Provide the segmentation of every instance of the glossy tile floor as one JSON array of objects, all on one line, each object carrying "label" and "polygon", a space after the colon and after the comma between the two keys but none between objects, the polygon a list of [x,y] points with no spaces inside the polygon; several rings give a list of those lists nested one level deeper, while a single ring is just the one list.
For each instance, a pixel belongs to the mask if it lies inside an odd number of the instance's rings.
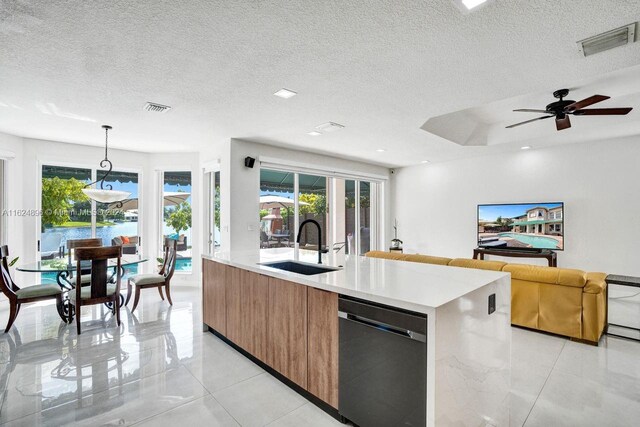
[{"label": "glossy tile floor", "polygon": [[[201,331],[200,293],[196,287],[175,287],[173,307],[162,301],[156,292],[146,291],[134,316],[126,308],[122,310],[123,325],[118,329],[109,312],[100,305],[88,308],[82,312],[83,332],[78,338],[74,325],[62,325],[52,304],[33,304],[24,306],[10,334],[0,334],[0,424],[14,426],[105,425],[200,426],[331,426],[340,424],[212,335]],[[603,338],[600,348],[574,343],[562,338],[513,328],[512,426],[633,426],[640,417],[640,343],[609,337]],[[0,298],[0,325],[5,325],[8,314],[6,299]]]}]

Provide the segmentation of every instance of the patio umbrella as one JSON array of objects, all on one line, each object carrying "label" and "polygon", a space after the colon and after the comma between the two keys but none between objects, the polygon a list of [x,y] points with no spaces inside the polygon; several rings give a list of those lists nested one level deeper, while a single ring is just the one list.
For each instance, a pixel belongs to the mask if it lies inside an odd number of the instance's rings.
[{"label": "patio umbrella", "polygon": [[[175,206],[185,201],[190,197],[190,193],[186,192],[165,192],[163,199],[163,207]],[[108,206],[108,209],[112,210],[116,210],[129,211],[138,209],[138,198],[133,198],[122,201],[122,206],[118,206],[120,203],[113,203]]]},{"label": "patio umbrella", "polygon": [[[271,195],[260,196],[260,209],[268,209],[282,207],[286,208],[289,207],[294,206],[294,200],[287,197]],[[299,206],[309,205],[310,204],[299,200]]]}]

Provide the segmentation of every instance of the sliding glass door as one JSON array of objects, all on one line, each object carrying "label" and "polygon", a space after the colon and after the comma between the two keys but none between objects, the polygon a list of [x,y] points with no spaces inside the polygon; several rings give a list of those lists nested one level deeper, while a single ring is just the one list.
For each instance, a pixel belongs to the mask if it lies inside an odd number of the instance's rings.
[{"label": "sliding glass door", "polygon": [[260,203],[259,207],[260,229],[260,248],[289,247],[294,247],[296,221],[295,214],[295,190],[294,186],[295,174],[291,172],[261,169],[260,174]]},{"label": "sliding glass door", "polygon": [[378,225],[379,182],[334,177],[290,171],[282,171],[263,168],[260,174],[260,247],[264,249],[279,247],[294,247],[298,225],[308,219],[315,220],[320,226],[322,237],[320,242],[317,228],[313,225],[305,226],[300,236],[300,248],[316,250],[319,243],[323,250],[343,251],[349,254],[362,254],[377,248]]},{"label": "sliding glass door", "polygon": [[318,228],[313,224],[308,224],[301,230],[300,243],[300,248],[308,248],[316,250],[319,244],[323,250],[326,250],[329,239],[328,202],[327,198],[328,178],[323,176],[302,174],[298,174],[299,189],[298,194],[298,200],[299,224],[306,220],[311,220],[316,221],[320,226],[321,241],[318,232]]},{"label": "sliding glass door", "polygon": [[[163,219],[162,228],[162,237],[177,240],[177,259],[175,268],[177,273],[192,272],[192,256],[191,252],[192,242],[192,236],[191,232],[192,224],[192,211],[191,202],[192,184],[190,171],[166,171],[163,173],[162,198]],[[158,248],[163,248],[161,243]]]}]

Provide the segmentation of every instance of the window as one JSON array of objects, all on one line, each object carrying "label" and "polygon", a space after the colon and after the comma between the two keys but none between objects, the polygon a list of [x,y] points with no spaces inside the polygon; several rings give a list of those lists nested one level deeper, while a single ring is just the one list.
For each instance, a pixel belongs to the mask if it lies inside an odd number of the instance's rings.
[{"label": "window", "polygon": [[[131,193],[128,199],[122,203],[121,207],[119,203],[103,204],[105,203],[96,203],[95,220],[95,237],[101,238],[104,246],[109,246],[115,244],[120,244],[121,239],[116,238],[125,237],[129,239],[129,243],[123,243],[123,254],[137,254],[140,250],[141,240],[138,228],[139,195],[138,192],[138,173],[133,173],[112,171],[105,181],[105,185],[111,185],[114,190],[126,191]],[[107,171],[97,170],[97,178],[101,179]]]},{"label": "window", "polygon": [[208,205],[208,218],[207,222],[208,230],[208,253],[212,254],[219,250],[221,246],[222,237],[221,236],[221,213],[220,209],[221,205],[220,193],[221,189],[220,184],[220,171],[205,172],[205,182],[207,183]]},{"label": "window", "polygon": [[[177,240],[177,259],[175,269],[177,273],[192,271],[192,258],[191,253],[192,237],[191,233],[192,223],[191,194],[192,190],[191,179],[191,172],[187,171],[181,171],[169,172],[167,171],[163,173],[163,199],[162,203],[163,215],[163,224],[162,237]],[[160,244],[158,249],[162,250],[162,244]]]},{"label": "window", "polygon": [[[97,203],[91,200],[81,191],[87,183],[94,181],[93,177],[102,178],[107,171],[84,168],[50,165],[42,165],[41,195],[40,238],[38,245],[40,260],[54,262],[68,256],[67,241],[72,240],[98,237],[102,239],[103,245],[108,246],[120,243],[115,240],[123,236],[130,238],[130,243],[123,245],[123,255],[139,253],[141,243],[138,227],[138,173],[112,171],[105,181],[105,185],[110,185],[115,189],[131,192],[130,198],[122,205]],[[42,274],[44,283],[55,282],[55,275]],[[133,266],[131,272],[135,273],[137,268]]]},{"label": "window", "polygon": [[81,191],[87,183],[92,181],[92,169],[45,165],[42,168],[41,195],[41,211],[40,222],[41,232],[38,247],[41,260],[58,259],[65,257],[66,240],[90,238],[94,236],[92,201]]}]

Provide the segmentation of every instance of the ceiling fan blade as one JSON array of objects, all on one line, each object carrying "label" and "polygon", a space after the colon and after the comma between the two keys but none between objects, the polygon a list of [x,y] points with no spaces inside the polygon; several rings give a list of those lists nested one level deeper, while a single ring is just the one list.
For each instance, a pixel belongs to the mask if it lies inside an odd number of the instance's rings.
[{"label": "ceiling fan blade", "polygon": [[577,115],[626,115],[633,109],[629,107],[627,108],[612,108],[594,109],[590,109],[576,110],[571,113]]},{"label": "ceiling fan blade", "polygon": [[534,109],[517,109],[512,111],[517,112],[530,112],[551,114],[552,113],[548,113],[546,110]]},{"label": "ceiling fan blade", "polygon": [[560,131],[571,127],[571,125],[570,120],[568,115],[565,115],[564,118],[556,118],[556,127],[558,131]]},{"label": "ceiling fan blade", "polygon": [[555,116],[550,115],[548,116],[544,116],[533,119],[518,123],[512,125],[506,126],[507,129],[512,128],[519,126],[536,121],[553,117]]},{"label": "ceiling fan blade", "polygon": [[565,111],[572,111],[580,109],[602,101],[606,100],[610,98],[609,96],[597,95],[592,96],[584,99],[580,101],[575,102],[565,107]]}]

